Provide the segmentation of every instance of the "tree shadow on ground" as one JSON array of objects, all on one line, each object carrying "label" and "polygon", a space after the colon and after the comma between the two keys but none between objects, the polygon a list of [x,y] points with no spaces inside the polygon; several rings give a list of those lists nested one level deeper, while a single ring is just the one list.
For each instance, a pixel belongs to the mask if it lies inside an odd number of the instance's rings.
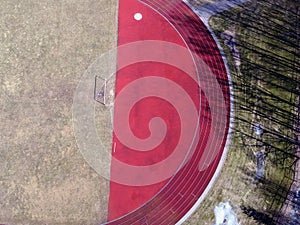
[{"label": "tree shadow on ground", "polygon": [[242,211],[248,216],[253,218],[254,220],[255,221],[259,223],[259,224],[263,224],[274,225],[276,224],[273,218],[268,215],[268,214],[261,212],[260,212],[255,209],[251,207],[241,206]]},{"label": "tree shadow on ground", "polygon": [[[243,206],[243,212],[261,224],[276,224],[277,218],[282,216],[280,209],[286,198],[292,200],[293,193],[289,191],[290,185],[293,181],[294,166],[299,157],[294,153],[299,144],[294,135],[298,132],[297,123],[297,109],[299,104],[298,99],[300,87],[300,61],[299,40],[300,24],[299,20],[300,10],[300,2],[289,0],[278,1],[274,0],[263,0],[261,1],[251,1],[241,6],[216,16],[211,22],[218,37],[226,30],[234,29],[236,33],[236,45],[240,53],[241,65],[238,69],[229,48],[225,44],[221,43],[229,61],[229,65],[233,78],[232,82],[234,91],[235,121],[234,131],[236,140],[240,143],[240,147],[244,152],[248,160],[255,164],[255,153],[261,151],[265,154],[266,166],[274,171],[280,171],[280,174],[269,174],[263,178],[258,180],[256,185],[262,195],[271,202],[263,213],[255,207]],[[246,176],[242,177],[246,183],[252,180],[256,173],[243,166],[239,167]],[[265,133],[261,136],[256,135],[254,127],[256,123],[261,123]]]}]

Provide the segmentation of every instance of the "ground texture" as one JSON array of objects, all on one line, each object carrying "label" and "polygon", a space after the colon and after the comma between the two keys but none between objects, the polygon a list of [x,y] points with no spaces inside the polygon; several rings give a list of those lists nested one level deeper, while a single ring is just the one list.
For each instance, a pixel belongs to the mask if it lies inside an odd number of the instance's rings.
[{"label": "ground texture", "polygon": [[73,0],[55,1],[33,1],[29,0],[21,1],[10,1],[3,0],[1,4],[0,15],[0,47],[1,51],[0,58],[0,157],[2,162],[0,166],[0,223],[17,224],[94,224],[106,221],[107,215],[108,189],[109,182],[98,176],[84,160],[77,146],[73,131],[72,118],[72,106],[74,91],[84,71],[98,56],[116,45],[117,19],[117,1],[94,0],[82,1]]}]

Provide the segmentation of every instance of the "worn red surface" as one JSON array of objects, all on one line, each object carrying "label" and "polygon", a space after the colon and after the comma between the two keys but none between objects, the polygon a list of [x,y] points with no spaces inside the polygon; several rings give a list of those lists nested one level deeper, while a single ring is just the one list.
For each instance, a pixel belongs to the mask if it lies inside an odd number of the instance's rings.
[{"label": "worn red surface", "polygon": [[[190,161],[176,174],[171,178],[152,185],[138,187],[118,184],[111,179],[109,203],[108,224],[175,224],[195,203],[204,191],[215,171],[221,158],[226,139],[225,135],[219,154],[205,171],[198,171],[198,164],[206,144],[207,136],[210,130],[210,110],[205,96],[200,94],[199,87],[187,74],[177,68],[157,62],[142,62],[133,64],[118,71],[116,81],[116,96],[131,82],[142,77],[153,76],[161,76],[174,81],[178,84],[189,94],[200,113],[199,129],[200,137],[196,150]],[[119,46],[136,41],[147,40],[163,40],[185,46],[184,39],[189,48],[201,57],[215,75],[221,86],[226,103],[226,107],[229,113],[229,94],[228,81],[224,64],[217,46],[204,24],[186,5],[179,0],[171,1],[166,5],[166,1],[145,1],[151,8],[136,0],[119,0],[119,21],[118,42]],[[134,134],[140,138],[146,138],[149,134],[148,126],[150,118],[159,117],[165,121],[167,128],[167,135],[161,144],[151,151],[141,152],[128,148],[119,141],[115,133],[113,135],[113,148],[112,155],[117,159],[128,164],[141,166],[153,164],[162,160],[169,156],[178,142],[181,126],[178,113],[172,105],[161,99],[154,97],[149,97],[137,103],[131,110],[129,118],[129,124]],[[118,174],[117,167],[112,161],[111,172],[112,178]],[[142,13],[143,19],[138,21],[134,19],[134,13]],[[136,91],[137,96],[143,91],[143,87]],[[128,54],[139,54],[135,51]],[[201,99],[201,109],[199,103]],[[122,59],[118,58],[118,62]],[[172,25],[167,20],[171,21]]]}]

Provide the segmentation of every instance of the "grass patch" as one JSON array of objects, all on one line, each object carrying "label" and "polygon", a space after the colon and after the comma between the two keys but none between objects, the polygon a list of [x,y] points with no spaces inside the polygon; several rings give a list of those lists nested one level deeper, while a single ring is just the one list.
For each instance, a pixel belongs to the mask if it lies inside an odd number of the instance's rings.
[{"label": "grass patch", "polygon": [[[235,113],[233,134],[227,160],[213,189],[201,205],[199,209],[185,224],[212,224],[214,219],[213,208],[221,201],[230,201],[235,208],[240,223],[244,225],[251,224],[274,224],[277,216],[279,216],[281,207],[284,202],[293,179],[295,156],[295,130],[298,102],[297,103],[299,80],[299,3],[292,1],[281,1],[263,0],[261,1],[253,1],[215,16],[211,19],[210,23],[224,50],[229,66],[234,88],[234,109]],[[235,32],[235,45],[238,50],[241,64],[238,69],[230,48],[226,46],[221,38],[221,33],[229,30]],[[256,171],[256,159],[255,154],[259,151],[265,152],[265,171],[264,178],[258,182],[253,182]],[[255,134],[254,127],[256,123],[261,123],[264,129],[264,133],[261,138]]]}]

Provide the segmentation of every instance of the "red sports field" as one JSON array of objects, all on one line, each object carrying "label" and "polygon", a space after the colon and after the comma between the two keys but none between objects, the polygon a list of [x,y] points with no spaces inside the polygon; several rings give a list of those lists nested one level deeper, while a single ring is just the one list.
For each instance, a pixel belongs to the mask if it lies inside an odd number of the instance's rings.
[{"label": "red sports field", "polygon": [[[229,98],[230,94],[226,69],[218,47],[210,33],[204,24],[194,12],[180,0],[166,2],[159,0],[153,1],[119,0],[119,16],[118,47],[129,46],[118,52],[118,70],[116,78],[116,99],[114,115],[114,130],[113,137],[110,191],[108,224],[174,224],[187,214],[206,190],[219,165],[226,144],[229,122],[230,102]],[[159,55],[159,60],[154,60],[151,51]],[[191,55],[182,54],[181,49],[185,49]],[[171,55],[163,51],[168,49],[174,51]],[[190,70],[190,65],[194,65],[194,70]],[[146,53],[150,54],[147,61]],[[193,71],[189,75],[187,71]]]}]

